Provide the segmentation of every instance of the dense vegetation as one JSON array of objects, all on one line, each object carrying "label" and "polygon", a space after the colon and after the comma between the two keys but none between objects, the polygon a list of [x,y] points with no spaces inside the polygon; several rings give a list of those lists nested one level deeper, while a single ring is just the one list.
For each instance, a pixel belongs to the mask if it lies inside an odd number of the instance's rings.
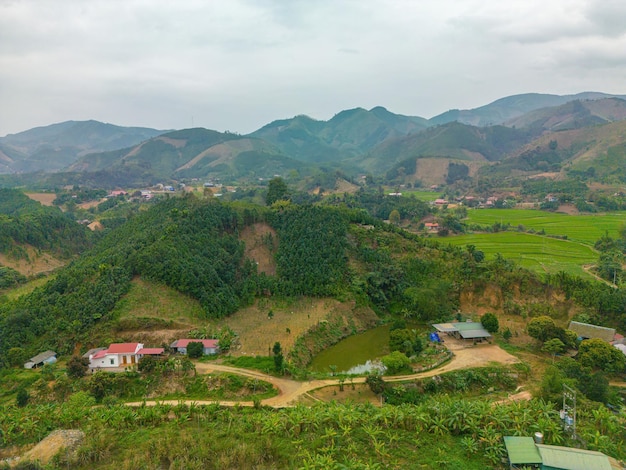
[{"label": "dense vegetation", "polygon": [[0,189],[0,252],[19,258],[28,256],[25,248],[25,244],[40,250],[50,251],[60,256],[68,257],[81,252],[90,246],[89,230],[65,215],[57,208],[43,206],[37,202],[32,200],[21,191],[8,189]]}]

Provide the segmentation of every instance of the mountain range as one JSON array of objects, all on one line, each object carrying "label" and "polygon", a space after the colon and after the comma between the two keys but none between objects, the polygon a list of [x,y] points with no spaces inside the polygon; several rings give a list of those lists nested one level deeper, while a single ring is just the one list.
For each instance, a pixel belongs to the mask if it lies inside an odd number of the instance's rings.
[{"label": "mountain range", "polygon": [[34,129],[0,138],[0,173],[56,172],[56,182],[61,178],[89,181],[112,185],[139,185],[190,178],[219,178],[225,181],[248,180],[289,174],[310,175],[320,171],[339,170],[352,174],[363,173],[382,175],[397,182],[441,183],[445,181],[451,164],[465,165],[469,177],[498,162],[490,171],[505,175],[507,171],[530,172],[574,170],[591,174],[588,168],[598,166],[602,174],[619,165],[626,137],[626,96],[588,92],[575,95],[524,94],[507,97],[473,110],[452,110],[430,119],[395,114],[380,106],[369,110],[358,108],[342,111],[327,121],[316,120],[304,115],[272,122],[248,135],[225,133],[200,128],[169,131],[135,127],[122,127],[92,121],[78,122],[72,121]]}]

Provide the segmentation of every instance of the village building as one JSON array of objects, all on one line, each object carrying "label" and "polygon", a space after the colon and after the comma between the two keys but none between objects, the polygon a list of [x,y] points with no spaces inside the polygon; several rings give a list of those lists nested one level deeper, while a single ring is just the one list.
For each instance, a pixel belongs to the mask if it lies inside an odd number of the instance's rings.
[{"label": "village building", "polygon": [[112,343],[107,349],[98,348],[90,351],[94,351],[88,356],[90,369],[113,369],[130,367],[137,364],[141,358],[148,355],[153,356],[159,356],[163,354],[164,348],[144,348],[143,343]]},{"label": "village building", "polygon": [[474,322],[469,321],[465,322],[456,322],[436,324],[431,325],[439,332],[445,333],[449,336],[462,340],[472,340],[475,342],[480,342],[491,338],[491,334],[484,328],[480,322]]},{"label": "village building", "polygon": [[575,321],[571,321],[568,329],[575,332],[579,338],[583,340],[588,339],[599,339],[610,343],[614,341],[616,333],[615,329]]},{"label": "village building", "polygon": [[194,342],[199,342],[203,344],[203,355],[212,355],[220,353],[218,342],[218,340],[214,339],[180,339],[173,342],[170,346],[173,351],[183,354],[187,354],[187,348],[189,343]]},{"label": "village building", "polygon": [[39,368],[44,366],[46,364],[54,364],[57,360],[57,355],[55,351],[48,350],[37,355],[31,358],[24,364],[24,368],[29,369]]},{"label": "village building", "polygon": [[438,233],[440,228],[439,224],[437,223],[426,222],[424,225],[425,229],[430,233]]},{"label": "village building", "polygon": [[514,436],[504,436],[504,441],[508,456],[509,469],[569,470],[617,470],[622,468],[617,461],[600,452],[574,448],[541,444],[536,442],[532,437]]}]

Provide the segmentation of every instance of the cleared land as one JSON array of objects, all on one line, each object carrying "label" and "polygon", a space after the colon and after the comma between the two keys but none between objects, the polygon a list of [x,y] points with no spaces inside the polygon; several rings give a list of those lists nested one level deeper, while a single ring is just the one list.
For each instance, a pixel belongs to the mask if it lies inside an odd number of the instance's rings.
[{"label": "cleared land", "polygon": [[497,233],[485,233],[464,235],[446,238],[443,242],[458,246],[471,244],[485,253],[488,259],[494,257],[499,253],[505,258],[513,260],[523,266],[536,272],[555,273],[561,271],[585,277],[591,277],[582,266],[595,263],[598,257],[598,253],[588,245],[567,240],[554,239],[549,237],[517,232],[499,232]]},{"label": "cleared land", "polygon": [[53,206],[53,202],[56,198],[56,193],[25,193],[28,197],[46,206]]},{"label": "cleared land", "polygon": [[239,347],[232,351],[233,355],[266,355],[275,342],[279,341],[286,352],[290,350],[295,340],[312,326],[324,321],[331,312],[352,316],[353,304],[340,302],[333,299],[303,298],[291,301],[280,301],[261,298],[253,305],[242,309],[222,320],[208,319],[199,302],[164,285],[158,285],[136,277],[132,282],[130,290],[118,304],[114,311],[114,315],[121,320],[143,317],[149,317],[172,321],[172,325],[163,329],[151,329],[145,332],[140,328],[125,332],[124,337],[157,345],[191,329],[211,325],[215,327],[228,326],[239,336]]},{"label": "cleared land", "polygon": [[476,209],[468,211],[466,222],[470,224],[491,225],[495,223],[509,224],[514,227],[522,224],[526,230],[531,228],[537,231],[544,230],[547,235],[566,236],[570,240],[593,246],[595,242],[607,233],[612,237],[617,237],[619,228],[626,223],[626,212],[589,215],[572,215],[525,209]]}]

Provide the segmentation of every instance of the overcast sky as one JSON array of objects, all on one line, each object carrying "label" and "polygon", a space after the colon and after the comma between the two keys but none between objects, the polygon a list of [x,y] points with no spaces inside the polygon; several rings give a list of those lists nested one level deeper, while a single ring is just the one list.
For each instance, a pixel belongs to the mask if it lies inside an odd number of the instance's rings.
[{"label": "overcast sky", "polygon": [[248,133],[273,120],[303,114],[326,120],[345,108],[384,106],[392,112],[429,118],[450,109],[478,107],[505,96],[529,92],[567,94],[593,90],[626,95],[626,0],[179,0],[0,0],[0,136],[55,122],[93,119],[120,125],[175,129],[198,127]]}]

